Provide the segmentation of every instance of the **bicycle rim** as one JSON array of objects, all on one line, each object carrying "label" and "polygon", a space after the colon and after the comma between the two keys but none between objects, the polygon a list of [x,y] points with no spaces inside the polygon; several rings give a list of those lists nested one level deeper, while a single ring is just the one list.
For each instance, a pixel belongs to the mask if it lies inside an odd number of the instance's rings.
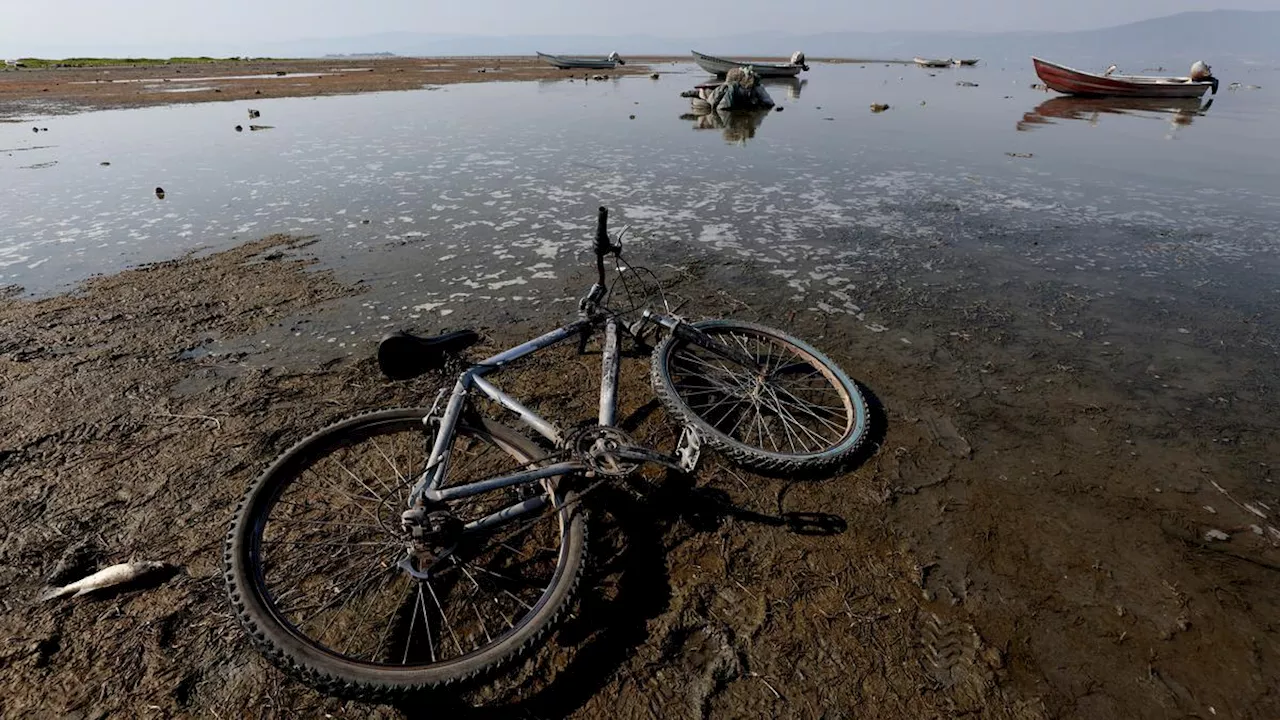
[{"label": "bicycle rim", "polygon": [[[449,555],[442,552],[431,579],[417,580],[398,567],[406,542],[399,525],[409,489],[425,466],[431,438],[421,425],[422,411],[397,411],[358,418],[317,434],[284,455],[260,480],[240,520],[231,562],[243,562],[246,572],[231,573],[232,582],[250,596],[240,617],[252,630],[262,632],[270,655],[287,668],[341,691],[394,691],[413,686],[434,686],[469,678],[517,654],[548,626],[572,590],[581,567],[582,529],[577,514],[553,510],[497,528],[493,533],[465,535]],[[537,449],[508,429],[482,422],[479,427],[458,426],[448,484],[458,484],[512,471],[533,459]],[[554,493],[550,486],[531,485],[459,500],[449,509],[461,523],[481,517],[533,495]],[[563,507],[563,498],[552,495],[554,507]]]}]

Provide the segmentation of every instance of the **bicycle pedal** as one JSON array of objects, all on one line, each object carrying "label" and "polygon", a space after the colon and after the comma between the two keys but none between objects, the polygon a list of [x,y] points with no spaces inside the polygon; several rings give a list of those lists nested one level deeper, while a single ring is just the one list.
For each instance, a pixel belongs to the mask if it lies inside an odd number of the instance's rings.
[{"label": "bicycle pedal", "polygon": [[693,474],[699,462],[701,449],[701,437],[697,430],[687,424],[684,428],[676,449],[676,455],[680,469],[687,474]]}]

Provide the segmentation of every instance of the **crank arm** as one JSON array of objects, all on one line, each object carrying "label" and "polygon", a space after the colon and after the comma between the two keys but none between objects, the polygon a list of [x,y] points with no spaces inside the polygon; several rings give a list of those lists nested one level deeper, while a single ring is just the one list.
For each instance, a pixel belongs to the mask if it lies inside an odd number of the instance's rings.
[{"label": "crank arm", "polygon": [[646,448],[634,446],[620,447],[610,452],[610,454],[620,460],[642,463],[651,463],[663,466],[681,472],[687,472],[678,459]]},{"label": "crank arm", "polygon": [[613,450],[611,454],[622,460],[657,464],[685,474],[690,474],[694,472],[700,457],[701,439],[697,431],[690,426],[686,426],[683,432],[674,457],[647,448],[636,446],[624,446]]}]

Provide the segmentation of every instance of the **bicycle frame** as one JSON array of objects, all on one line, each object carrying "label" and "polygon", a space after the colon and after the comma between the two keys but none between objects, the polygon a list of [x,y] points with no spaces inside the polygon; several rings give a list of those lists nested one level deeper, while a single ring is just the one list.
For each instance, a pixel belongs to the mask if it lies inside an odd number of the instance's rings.
[{"label": "bicycle frame", "polygon": [[[481,361],[462,373],[456,383],[443,413],[425,469],[410,492],[408,506],[412,509],[422,502],[439,503],[472,496],[497,489],[530,483],[588,469],[586,464],[577,460],[564,461],[460,485],[441,487],[449,471],[451,446],[469,392],[474,388],[517,415],[523,423],[558,447],[564,444],[565,436],[561,429],[491,383],[485,377],[512,362],[575,337],[583,338],[602,326],[605,332],[602,353],[602,373],[599,400],[598,425],[610,428],[616,424],[620,326],[616,317],[602,310],[601,303],[608,294],[605,278],[604,257],[610,253],[619,254],[622,248],[610,240],[606,232],[607,210],[600,207],[593,250],[596,257],[597,281],[579,304],[580,316],[578,320]],[[541,510],[550,502],[545,494],[512,505],[464,525],[464,532],[486,529],[523,515]],[[672,332],[680,332],[683,326],[677,317],[652,313],[646,309],[640,321],[659,325]],[[731,357],[738,355],[737,351],[693,336],[691,340]],[[668,459],[655,455],[645,459],[663,462]],[[686,437],[693,435],[696,445],[696,433],[686,427]],[[689,465],[696,463],[696,448]]]},{"label": "bicycle frame", "polygon": [[[455,384],[440,421],[426,469],[410,493],[409,504],[411,508],[420,498],[432,502],[442,502],[471,496],[497,489],[533,482],[586,469],[582,462],[571,460],[460,485],[441,488],[449,470],[450,448],[469,392],[474,388],[517,415],[524,424],[557,446],[563,442],[564,435],[561,429],[491,383],[485,377],[514,361],[576,337],[581,337],[603,326],[605,332],[602,356],[602,369],[598,421],[601,426],[612,426],[616,423],[617,401],[617,383],[620,366],[618,349],[620,329],[617,319],[605,313],[585,313],[581,319],[481,361],[462,373]],[[543,508],[549,501],[544,495],[509,506],[483,518],[467,523],[464,530],[485,529]]]}]

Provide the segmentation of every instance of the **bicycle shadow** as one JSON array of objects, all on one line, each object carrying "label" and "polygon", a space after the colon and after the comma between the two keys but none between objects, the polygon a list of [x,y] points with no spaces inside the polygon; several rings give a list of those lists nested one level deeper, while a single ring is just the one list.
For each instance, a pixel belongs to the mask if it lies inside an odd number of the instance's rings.
[{"label": "bicycle shadow", "polygon": [[[516,679],[506,693],[513,698],[475,704],[446,691],[403,702],[396,707],[408,718],[447,717],[464,719],[565,717],[577,711],[611,682],[649,636],[649,622],[666,611],[672,595],[666,559],[670,550],[663,541],[668,529],[682,521],[697,533],[713,532],[729,519],[759,524],[799,535],[830,536],[846,532],[849,524],[839,514],[811,511],[783,511],[789,489],[816,476],[792,477],[776,495],[776,513],[764,512],[735,504],[727,491],[698,484],[697,478],[669,472],[658,481],[644,485],[639,494],[622,483],[601,485],[588,494],[590,563],[581,583],[576,611],[533,655],[554,655],[555,675],[531,692]],[[851,461],[821,477],[834,477],[864,462],[879,449],[886,429],[886,414],[876,396],[861,385],[869,408],[868,436]],[[619,424],[624,430],[635,431],[661,407],[656,400],[639,407]],[[510,673],[500,673],[497,681],[511,684]],[[540,669],[524,676],[540,679]]]},{"label": "bicycle shadow", "polygon": [[536,653],[551,653],[571,658],[547,685],[513,701],[473,706],[455,695],[431,693],[405,701],[396,706],[408,718],[448,717],[469,720],[508,718],[563,718],[579,710],[606,685],[649,638],[649,622],[667,610],[671,595],[666,559],[669,549],[663,543],[664,532],[671,524],[683,520],[697,532],[710,532],[728,518],[780,528],[802,535],[832,535],[846,531],[845,519],[829,513],[789,512],[773,515],[735,506],[724,491],[691,485],[674,473],[641,500],[621,487],[603,486],[592,493],[592,569],[583,576],[577,610]]},{"label": "bicycle shadow", "polygon": [[[579,709],[606,684],[648,636],[647,621],[666,611],[670,596],[665,549],[662,542],[662,523],[655,522],[649,503],[640,501],[620,487],[602,486],[591,493],[589,530],[591,562],[581,581],[579,597],[575,611],[534,654],[549,652],[569,659],[547,685],[514,700],[473,706],[450,692],[431,693],[399,703],[396,707],[408,718],[446,717],[472,719],[518,717],[564,717]],[[498,682],[510,682],[505,673],[499,673]]]}]

